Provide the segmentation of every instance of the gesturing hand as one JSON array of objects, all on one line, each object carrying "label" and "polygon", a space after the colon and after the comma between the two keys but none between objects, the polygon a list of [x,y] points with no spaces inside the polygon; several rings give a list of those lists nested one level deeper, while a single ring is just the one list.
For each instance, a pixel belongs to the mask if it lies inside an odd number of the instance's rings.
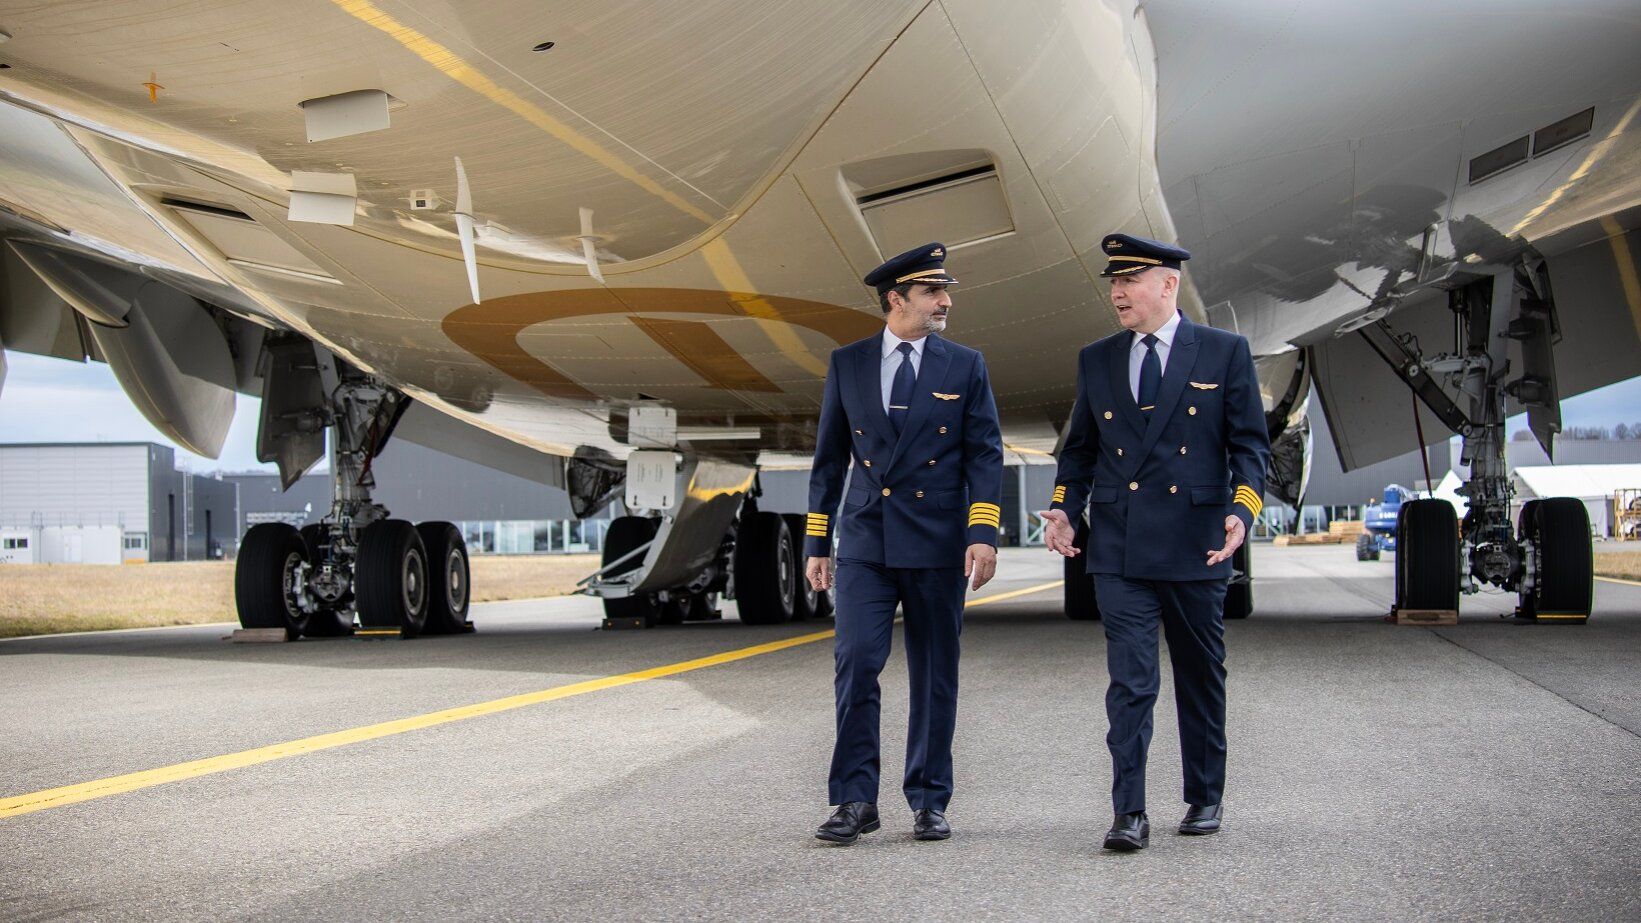
[{"label": "gesturing hand", "polygon": [[1220,550],[1208,552],[1206,564],[1212,566],[1230,558],[1243,543],[1246,536],[1246,528],[1240,517],[1233,515],[1226,517],[1224,525],[1225,531],[1225,544]]},{"label": "gesturing hand", "polygon": [[1046,510],[1038,513],[1045,523],[1044,538],[1049,549],[1066,557],[1073,557],[1081,552],[1075,546],[1075,531],[1066,513],[1061,510]]}]

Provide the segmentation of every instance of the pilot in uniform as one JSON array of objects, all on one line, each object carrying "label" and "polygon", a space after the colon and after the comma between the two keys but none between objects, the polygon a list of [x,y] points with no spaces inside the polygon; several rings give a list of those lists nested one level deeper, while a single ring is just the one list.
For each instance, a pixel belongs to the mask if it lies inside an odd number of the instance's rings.
[{"label": "pilot in uniform", "polygon": [[[827,373],[811,479],[805,544],[806,576],[818,590],[836,586],[835,694],[837,735],[829,777],[830,802],[839,806],[815,836],[845,845],[878,828],[880,672],[888,659],[897,606],[903,607],[910,690],[910,714],[904,783],[917,840],[944,840],[951,834],[944,815],[953,789],[952,746],[956,714],[960,633],[967,576],[976,589],[994,573],[1003,465],[999,423],[982,354],[939,337],[952,301],[945,287],[957,283],[944,269],[945,246],[933,242],[890,259],[864,278],[878,293],[887,323],[883,332],[833,351]],[[834,532],[838,538],[835,579],[831,564]]]},{"label": "pilot in uniform", "polygon": [[1262,403],[1249,345],[1243,336],[1190,322],[1175,307],[1185,250],[1155,241],[1117,233],[1102,240],[1114,304],[1126,329],[1088,346],[1079,355],[1077,398],[1065,433],[1050,510],[1044,513],[1051,549],[1073,556],[1072,523],[1088,507],[1090,522],[1086,569],[1092,574],[1107,643],[1110,683],[1106,697],[1116,819],[1103,845],[1108,849],[1131,850],[1148,846],[1145,788],[1146,759],[1159,680],[1157,629],[1161,622],[1173,668],[1187,809],[1180,833],[1209,834],[1219,829],[1226,760],[1223,608],[1234,552],[1260,511],[1270,449]]}]

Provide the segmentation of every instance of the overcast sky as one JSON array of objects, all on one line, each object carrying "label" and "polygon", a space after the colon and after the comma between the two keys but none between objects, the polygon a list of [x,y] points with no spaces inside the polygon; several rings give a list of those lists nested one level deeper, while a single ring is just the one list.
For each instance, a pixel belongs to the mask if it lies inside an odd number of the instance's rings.
[{"label": "overcast sky", "polygon": [[[174,445],[137,412],[119,386],[108,366],[101,363],[76,363],[8,351],[5,358],[9,370],[0,391],[0,442],[57,442],[140,441]],[[1641,422],[1641,377],[1572,398],[1563,403],[1564,426],[1607,426]],[[177,448],[178,462],[196,471],[274,469],[255,460],[255,438],[260,402],[242,395],[238,399],[236,416],[219,460],[209,460]],[[1525,427],[1525,418],[1513,419],[1511,429]]]}]

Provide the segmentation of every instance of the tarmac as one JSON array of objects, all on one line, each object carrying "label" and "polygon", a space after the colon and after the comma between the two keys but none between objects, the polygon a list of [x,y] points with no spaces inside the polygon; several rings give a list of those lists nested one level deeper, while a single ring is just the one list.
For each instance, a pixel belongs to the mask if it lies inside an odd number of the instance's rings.
[{"label": "tarmac", "polygon": [[1597,613],[1587,626],[1508,622],[1514,596],[1467,596],[1458,627],[1401,627],[1382,622],[1392,591],[1392,561],[1356,562],[1349,546],[1255,548],[1256,615],[1228,626],[1230,743],[1225,830],[1209,838],[1178,837],[1180,764],[1166,658],[1149,771],[1152,847],[1130,855],[1098,848],[1111,816],[1103,702],[1106,677],[1101,626],[1061,615],[1058,561],[1041,549],[1005,550],[996,582],[973,594],[966,618],[951,841],[915,842],[898,782],[906,713],[905,662],[897,656],[884,673],[884,828],[846,849],[812,839],[827,812],[825,779],[833,731],[829,621],[754,628],[726,621],[633,632],[598,632],[599,603],[585,597],[476,605],[477,634],[410,641],[342,639],[263,645],[228,644],[225,625],[0,641],[0,699],[6,714],[0,758],[0,919],[361,919],[654,920],[687,919],[1526,919],[1641,920],[1641,585],[1597,582]]}]

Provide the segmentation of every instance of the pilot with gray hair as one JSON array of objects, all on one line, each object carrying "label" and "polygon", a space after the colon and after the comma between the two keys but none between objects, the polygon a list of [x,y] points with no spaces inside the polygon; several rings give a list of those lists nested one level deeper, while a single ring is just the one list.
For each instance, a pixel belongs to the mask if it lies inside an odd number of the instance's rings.
[{"label": "pilot with gray hair", "polygon": [[1051,504],[1043,514],[1048,548],[1069,558],[1079,554],[1074,521],[1089,513],[1086,564],[1104,628],[1109,676],[1107,742],[1113,761],[1114,821],[1102,845],[1123,852],[1149,845],[1145,776],[1153,706],[1159,690],[1158,627],[1162,627],[1173,668],[1187,809],[1178,831],[1187,835],[1213,834],[1220,829],[1226,760],[1226,682],[1223,608],[1234,555],[1260,512],[1270,446],[1250,345],[1243,336],[1192,323],[1177,310],[1182,265],[1190,253],[1160,241],[1113,233],[1102,240],[1113,304],[1124,330],[1085,347],[1078,357],[1078,395],[1065,431]]}]

